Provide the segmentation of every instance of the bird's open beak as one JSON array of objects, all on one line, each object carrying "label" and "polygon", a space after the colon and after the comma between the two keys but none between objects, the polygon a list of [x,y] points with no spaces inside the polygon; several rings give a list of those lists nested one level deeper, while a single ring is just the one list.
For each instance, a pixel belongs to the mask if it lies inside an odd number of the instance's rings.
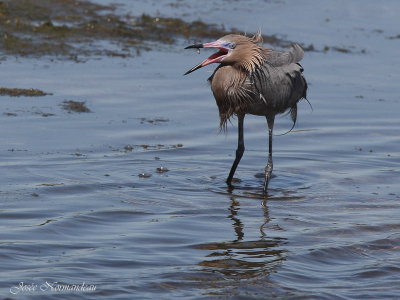
[{"label": "bird's open beak", "polygon": [[192,48],[196,49],[205,48],[217,48],[220,50],[219,51],[215,53],[202,62],[191,69],[184,74],[185,75],[186,75],[196,70],[205,66],[213,63],[217,63],[227,56],[230,50],[227,43],[219,41],[214,41],[216,42],[212,42],[203,44],[196,44],[188,46],[184,49],[188,49]]}]

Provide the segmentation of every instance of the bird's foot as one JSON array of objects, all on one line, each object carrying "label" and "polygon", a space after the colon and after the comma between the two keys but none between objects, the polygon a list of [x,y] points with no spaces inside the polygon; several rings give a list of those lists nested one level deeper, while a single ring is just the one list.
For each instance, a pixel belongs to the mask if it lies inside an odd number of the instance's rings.
[{"label": "bird's foot", "polygon": [[230,187],[232,186],[232,183],[239,183],[242,181],[238,178],[229,178],[226,180],[226,184]]}]

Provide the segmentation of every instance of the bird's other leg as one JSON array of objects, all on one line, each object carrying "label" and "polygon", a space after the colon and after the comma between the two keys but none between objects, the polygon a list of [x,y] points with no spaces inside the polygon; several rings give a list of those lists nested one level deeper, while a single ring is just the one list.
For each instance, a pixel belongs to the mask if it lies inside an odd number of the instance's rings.
[{"label": "bird's other leg", "polygon": [[274,123],[275,115],[267,115],[266,118],[267,118],[269,137],[269,148],[268,163],[265,169],[265,175],[264,192],[267,192],[269,181],[270,181],[273,168],[272,151],[272,136]]},{"label": "bird's other leg", "polygon": [[232,166],[228,177],[226,181],[228,185],[231,185],[232,180],[237,167],[243,155],[245,148],[244,146],[243,129],[244,115],[238,115],[238,146],[236,152],[236,156]]}]

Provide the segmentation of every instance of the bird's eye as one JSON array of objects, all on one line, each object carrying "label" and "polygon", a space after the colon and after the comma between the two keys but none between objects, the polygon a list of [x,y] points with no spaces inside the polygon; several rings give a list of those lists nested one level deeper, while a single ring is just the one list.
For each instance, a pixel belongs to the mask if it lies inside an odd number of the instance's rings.
[{"label": "bird's eye", "polygon": [[236,43],[230,43],[230,48],[233,49],[236,47]]}]

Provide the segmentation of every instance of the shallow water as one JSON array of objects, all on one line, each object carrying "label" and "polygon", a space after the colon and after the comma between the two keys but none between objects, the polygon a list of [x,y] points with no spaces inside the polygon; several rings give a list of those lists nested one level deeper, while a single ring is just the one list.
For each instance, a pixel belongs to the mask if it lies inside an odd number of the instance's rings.
[{"label": "shallow water", "polygon": [[[245,120],[245,153],[235,175],[241,180],[230,190],[225,184],[236,146],[236,119],[225,134],[219,134],[217,109],[206,81],[212,68],[197,71],[183,78],[183,73],[210,53],[181,50],[186,41],[129,59],[113,58],[91,59],[85,63],[11,57],[1,63],[3,87],[40,88],[54,95],[36,98],[2,96],[0,103],[0,164],[2,169],[0,191],[0,266],[0,294],[3,299],[46,299],[78,297],[84,299],[169,299],[179,297],[187,299],[229,298],[246,299],[397,299],[400,292],[400,208],[399,63],[396,59],[400,40],[387,38],[399,34],[397,13],[400,7],[396,1],[333,1],[325,7],[317,1],[292,2],[266,1],[242,11],[243,1],[216,1],[202,7],[188,1],[177,1],[179,13],[188,20],[199,18],[253,32],[260,26],[266,34],[275,33],[320,49],[324,47],[347,47],[354,52],[307,52],[302,64],[310,85],[308,97],[314,110],[303,100],[299,106],[298,123],[290,134],[274,137],[274,174],[267,199],[262,194],[262,173],[267,159],[267,126],[264,117],[247,116]],[[167,2],[150,2],[146,7],[128,1],[120,8],[139,15],[142,11],[170,15],[178,10]],[[94,284],[97,290],[69,292],[51,291],[45,283]],[[60,104],[70,99],[86,102],[92,113],[67,113]],[[291,128],[288,116],[278,118],[275,133],[280,134]],[[37,287],[30,291],[20,288],[20,282]],[[238,15],[243,19],[239,27],[236,21]]]}]

